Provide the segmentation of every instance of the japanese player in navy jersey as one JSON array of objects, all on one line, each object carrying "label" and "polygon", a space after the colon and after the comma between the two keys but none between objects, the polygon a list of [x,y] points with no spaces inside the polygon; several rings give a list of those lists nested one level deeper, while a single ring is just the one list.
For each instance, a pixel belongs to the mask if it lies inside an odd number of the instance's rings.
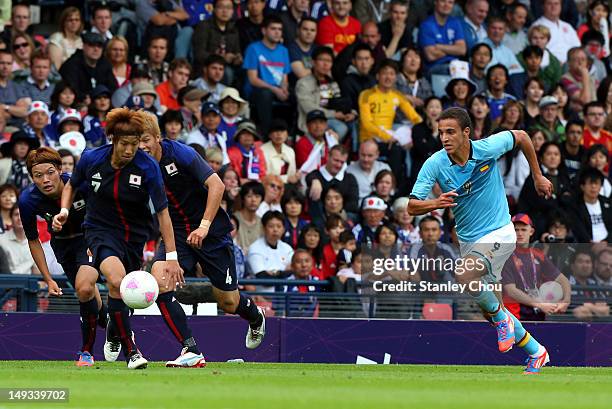
[{"label": "japanese player in navy jersey", "polygon": [[[455,275],[456,281],[466,286],[470,294],[497,331],[499,352],[508,352],[515,344],[527,352],[528,356],[524,374],[537,374],[549,360],[548,352],[524,328],[519,320],[503,306],[501,291],[494,291],[481,284],[499,284],[503,266],[514,251],[516,244],[516,235],[510,216],[501,174],[496,162],[503,154],[517,147],[523,152],[530,166],[536,190],[542,196],[551,197],[554,185],[542,174],[530,136],[525,131],[504,131],[476,141],[471,140],[472,125],[468,112],[461,108],[449,108],[440,115],[438,128],[443,148],[429,157],[420,170],[408,204],[408,211],[413,215],[419,215],[443,208],[452,208],[455,218],[460,251],[464,261],[465,270]],[[438,183],[443,193],[436,199],[427,199],[434,183]]]},{"label": "japanese player in navy jersey", "polygon": [[150,200],[158,217],[160,233],[165,243],[166,254],[162,269],[166,279],[173,283],[184,281],[181,268],[178,263],[171,221],[162,177],[157,162],[137,148],[144,128],[140,115],[125,108],[111,110],[107,117],[106,133],[112,139],[112,144],[84,152],[70,180],[65,186],[62,196],[60,213],[54,217],[53,227],[60,230],[66,222],[77,191],[85,185],[88,191],[84,225],[86,242],[93,256],[93,262],[106,277],[109,294],[108,306],[111,324],[119,336],[130,369],[146,368],[147,361],[137,348],[132,337],[128,308],[121,299],[119,285],[127,272],[141,269],[143,248],[151,233],[153,221],[149,207]]},{"label": "japanese player in navy jersey", "polygon": [[[213,285],[213,292],[220,306],[225,312],[239,315],[250,323],[245,345],[249,348],[256,348],[262,341],[265,334],[265,316],[251,299],[239,293],[234,258],[233,244],[230,234],[232,227],[228,214],[219,207],[225,188],[220,178],[195,150],[188,146],[168,139],[161,140],[161,133],[155,117],[141,110],[144,124],[144,130],[140,142],[140,148],[149,154],[159,163],[169,203],[169,210],[175,235],[180,264],[187,274],[193,274],[198,263]],[[168,366],[187,366],[196,361],[197,349],[189,350],[192,338],[187,326],[183,310],[174,299],[174,285],[163,279],[162,264],[165,243],[161,243],[152,270],[160,285],[160,294],[158,303],[166,321],[174,334],[187,350],[175,361],[168,362]]]},{"label": "japanese player in navy jersey", "polygon": [[63,189],[71,176],[59,173],[62,161],[59,154],[51,148],[43,147],[29,153],[26,161],[27,169],[33,181],[20,195],[19,204],[21,218],[32,256],[48,287],[49,295],[62,296],[62,290],[50,275],[44,252],[40,242],[37,227],[37,215],[46,220],[51,234],[51,246],[71,285],[75,288],[80,307],[82,342],[82,347],[78,354],[77,366],[90,366],[94,365],[93,354],[93,347],[95,340],[97,323],[104,328],[107,322],[107,310],[101,299],[96,283],[99,274],[89,260],[81,226],[85,213],[85,193],[79,190],[72,205],[72,210],[62,231],[54,232],[51,228],[52,217],[60,211],[60,201]]}]

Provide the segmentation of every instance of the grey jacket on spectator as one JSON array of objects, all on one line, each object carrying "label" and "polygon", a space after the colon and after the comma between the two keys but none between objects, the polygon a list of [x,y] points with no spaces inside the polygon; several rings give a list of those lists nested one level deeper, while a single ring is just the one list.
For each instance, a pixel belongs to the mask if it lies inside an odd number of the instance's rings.
[{"label": "grey jacket on spectator", "polygon": [[[297,97],[298,115],[298,128],[303,131],[307,131],[306,117],[308,113],[314,110],[322,110],[328,119],[334,119],[336,111],[334,110],[325,108],[321,106],[321,97],[319,84],[313,74],[310,74],[297,81],[295,91]],[[338,86],[338,93],[340,93],[340,89],[337,83],[331,78],[329,78],[329,84]]]}]

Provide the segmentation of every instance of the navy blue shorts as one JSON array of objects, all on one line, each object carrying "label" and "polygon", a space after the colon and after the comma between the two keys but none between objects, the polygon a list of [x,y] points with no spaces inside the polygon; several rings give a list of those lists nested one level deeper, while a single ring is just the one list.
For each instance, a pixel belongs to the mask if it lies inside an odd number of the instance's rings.
[{"label": "navy blue shorts", "polygon": [[126,274],[134,271],[142,270],[142,256],[145,242],[126,242],[122,237],[118,237],[116,233],[107,230],[97,229],[87,229],[85,233],[85,241],[92,254],[94,267],[99,270],[101,263],[108,257],[114,256],[119,258],[125,268]]},{"label": "navy blue shorts", "polygon": [[[232,291],[238,288],[236,269],[235,264],[233,244],[229,235],[223,238],[211,237],[206,237],[200,250],[191,246],[186,242],[187,238],[185,231],[174,231],[179,264],[184,271],[184,275],[188,277],[195,277],[196,265],[198,262],[202,268],[203,273],[209,278],[214,287],[223,291]],[[165,246],[162,240],[156,255],[154,261],[165,261]]]},{"label": "navy blue shorts", "polygon": [[71,285],[75,288],[75,281],[79,268],[84,265],[95,268],[93,261],[87,254],[87,248],[88,248],[83,236],[79,236],[71,239],[51,239],[51,246],[58,262],[62,267]]}]

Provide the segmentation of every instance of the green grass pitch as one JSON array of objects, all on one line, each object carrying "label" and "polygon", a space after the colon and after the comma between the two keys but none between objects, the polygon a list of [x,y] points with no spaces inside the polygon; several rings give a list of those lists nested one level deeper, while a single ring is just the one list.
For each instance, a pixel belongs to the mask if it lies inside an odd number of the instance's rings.
[{"label": "green grass pitch", "polygon": [[293,409],[422,408],[482,408],[491,409],[512,408],[572,408],[610,408],[612,403],[612,368],[582,368],[546,367],[540,376],[523,376],[521,367],[511,366],[352,365],[304,364],[210,363],[206,368],[196,369],[166,368],[160,363],[150,363],[146,370],[128,371],[124,362],[111,363],[101,362],[90,368],[76,368],[73,362],[43,361],[2,361],[0,365],[0,387],[46,388],[69,388],[69,404],[0,402],[0,408],[113,408],[181,408]]}]

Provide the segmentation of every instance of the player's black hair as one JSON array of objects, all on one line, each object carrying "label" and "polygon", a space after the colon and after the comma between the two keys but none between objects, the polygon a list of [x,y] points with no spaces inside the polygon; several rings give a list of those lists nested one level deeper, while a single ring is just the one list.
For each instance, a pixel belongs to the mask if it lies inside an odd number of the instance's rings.
[{"label": "player's black hair", "polygon": [[452,119],[456,120],[460,127],[462,131],[466,128],[469,128],[471,132],[473,128],[469,114],[465,109],[457,107],[452,107],[443,111],[438,119],[438,122],[442,120],[448,119]]},{"label": "player's black hair", "polygon": [[265,196],[265,190],[263,186],[260,182],[254,181],[250,181],[241,186],[240,192],[239,194],[243,203],[247,194],[251,193],[255,195],[259,195],[263,199]]},{"label": "player's black hair", "polygon": [[602,173],[598,169],[589,166],[582,169],[579,175],[579,185],[581,186],[589,182],[598,182],[603,185],[604,179]]},{"label": "player's black hair", "polygon": [[296,201],[300,203],[303,209],[305,208],[306,200],[304,195],[296,189],[286,189],[281,200],[281,207],[286,214],[285,206],[286,206],[288,202],[292,201]]},{"label": "player's black hair", "polygon": [[421,229],[422,225],[427,222],[433,221],[437,223],[439,227],[441,227],[441,223],[439,219],[433,216],[429,215],[428,215],[424,217],[419,221],[419,229]]},{"label": "player's black hair", "polygon": [[325,54],[330,56],[333,60],[334,54],[333,50],[329,47],[325,46],[318,46],[314,51],[311,56],[311,57],[313,61],[317,59],[320,56]]},{"label": "player's black hair", "polygon": [[542,58],[543,56],[543,51],[540,47],[532,45],[528,45],[522,50],[521,54],[524,60],[532,56],[536,56]]},{"label": "player's black hair", "polygon": [[272,220],[275,219],[279,220],[284,226],[285,220],[284,214],[277,210],[268,210],[263,216],[261,220],[264,227]]}]

